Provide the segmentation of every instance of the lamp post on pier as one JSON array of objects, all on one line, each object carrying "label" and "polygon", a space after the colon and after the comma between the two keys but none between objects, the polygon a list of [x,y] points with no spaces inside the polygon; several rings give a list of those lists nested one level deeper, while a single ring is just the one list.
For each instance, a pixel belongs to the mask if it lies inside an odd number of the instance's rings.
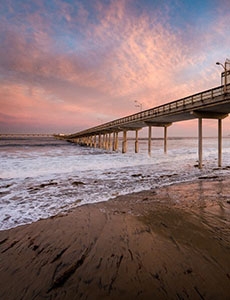
[{"label": "lamp post on pier", "polygon": [[140,108],[140,110],[141,112],[143,107],[142,103],[136,100],[134,102],[137,104],[135,106]]},{"label": "lamp post on pier", "polygon": [[230,64],[230,61],[227,59],[226,58],[224,65],[222,63],[218,62],[216,62],[216,65],[219,65],[223,67],[224,71],[224,93],[228,92],[227,91],[227,64]]}]

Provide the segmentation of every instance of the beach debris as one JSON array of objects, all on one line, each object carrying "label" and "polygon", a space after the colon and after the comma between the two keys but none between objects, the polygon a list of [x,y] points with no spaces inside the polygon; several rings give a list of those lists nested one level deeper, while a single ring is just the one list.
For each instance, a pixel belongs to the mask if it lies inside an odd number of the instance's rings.
[{"label": "beach debris", "polygon": [[47,182],[49,183],[44,183],[40,184],[40,188],[44,188],[48,186],[56,185],[59,183],[55,182]]},{"label": "beach debris", "polygon": [[131,177],[141,177],[143,175],[140,173],[136,174],[132,174]]},{"label": "beach debris", "polygon": [[230,168],[230,166],[226,166],[221,169],[223,170],[229,170]]},{"label": "beach debris", "polygon": [[7,184],[0,187],[0,188],[5,189],[6,189],[12,186],[12,184]]},{"label": "beach debris", "polygon": [[[194,166],[195,168],[199,168],[201,166],[199,164],[195,164]],[[204,166],[204,164],[201,165]]]},{"label": "beach debris", "polygon": [[178,174],[177,173],[173,173],[171,174],[164,174],[159,177],[162,178],[170,178],[174,176],[178,176]]},{"label": "beach debris", "polygon": [[56,182],[50,181],[46,183],[41,183],[41,184],[37,186],[33,186],[28,188],[28,191],[33,193],[34,192],[35,192],[41,189],[42,188],[44,188],[48,186],[52,186],[56,185],[55,186],[59,184]]},{"label": "beach debris", "polygon": [[159,272],[158,274],[157,272],[154,274],[150,273],[153,277],[154,278],[158,280],[160,280]]},{"label": "beach debris", "polygon": [[145,198],[143,198],[142,201],[148,201],[150,199],[147,197]]},{"label": "beach debris", "polygon": [[192,268],[188,268],[185,272],[184,270],[184,274],[191,274],[193,272]]},{"label": "beach debris", "polygon": [[71,183],[73,184],[71,185],[77,186],[81,185],[85,185],[86,184],[80,181],[75,181]]},{"label": "beach debris", "polygon": [[217,179],[220,177],[216,175],[212,175],[210,176],[201,176],[197,178],[199,179]]}]

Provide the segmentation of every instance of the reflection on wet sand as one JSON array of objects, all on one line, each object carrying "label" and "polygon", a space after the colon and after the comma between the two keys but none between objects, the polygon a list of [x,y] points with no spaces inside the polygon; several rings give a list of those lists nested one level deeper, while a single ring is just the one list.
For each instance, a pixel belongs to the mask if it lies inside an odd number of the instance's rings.
[{"label": "reflection on wet sand", "polygon": [[230,287],[230,178],[221,178],[214,179],[199,180],[195,182],[174,185],[158,189],[120,196],[113,200],[93,205],[82,206],[67,213],[31,224],[6,231],[0,232],[1,265],[0,270],[0,299],[7,299],[121,299],[229,299]]}]

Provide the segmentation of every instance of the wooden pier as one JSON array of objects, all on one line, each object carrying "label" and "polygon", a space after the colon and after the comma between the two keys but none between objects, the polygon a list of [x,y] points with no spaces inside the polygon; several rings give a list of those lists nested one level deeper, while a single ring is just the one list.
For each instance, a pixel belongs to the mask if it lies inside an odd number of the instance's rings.
[{"label": "wooden pier", "polygon": [[139,130],[145,127],[148,127],[148,154],[151,155],[152,127],[164,127],[164,152],[167,153],[167,135],[168,127],[172,125],[175,122],[179,122],[194,119],[198,120],[198,153],[199,168],[202,168],[202,152],[203,154],[202,143],[203,138],[202,133],[202,119],[216,119],[218,128],[218,166],[221,167],[222,163],[222,120],[227,117],[230,112],[230,84],[227,84],[186,97],[178,100],[118,119],[78,132],[72,134],[57,136],[59,138],[65,139],[71,142],[77,143],[81,145],[86,145],[92,147],[97,147],[107,149],[111,149],[115,152],[118,148],[118,133],[123,131],[122,149],[122,153],[127,152],[127,131],[135,131],[135,152],[138,153],[138,134]]}]

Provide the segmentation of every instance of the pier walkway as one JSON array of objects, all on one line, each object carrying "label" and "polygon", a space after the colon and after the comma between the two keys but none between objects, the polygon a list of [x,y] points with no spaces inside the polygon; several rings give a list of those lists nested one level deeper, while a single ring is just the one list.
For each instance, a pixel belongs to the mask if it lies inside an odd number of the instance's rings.
[{"label": "pier walkway", "polygon": [[118,133],[123,131],[122,152],[125,153],[127,149],[127,131],[133,130],[136,132],[135,145],[135,152],[138,152],[138,131],[144,127],[148,127],[148,152],[151,156],[151,151],[152,127],[164,127],[164,152],[167,153],[167,128],[175,122],[177,122],[194,119],[198,119],[198,138],[199,168],[202,168],[202,119],[218,119],[218,166],[221,167],[222,161],[222,120],[227,117],[230,112],[230,84],[220,86],[168,103],[118,119],[90,128],[82,131],[67,135],[59,135],[58,137],[76,143],[89,146],[115,150],[118,150]]}]

